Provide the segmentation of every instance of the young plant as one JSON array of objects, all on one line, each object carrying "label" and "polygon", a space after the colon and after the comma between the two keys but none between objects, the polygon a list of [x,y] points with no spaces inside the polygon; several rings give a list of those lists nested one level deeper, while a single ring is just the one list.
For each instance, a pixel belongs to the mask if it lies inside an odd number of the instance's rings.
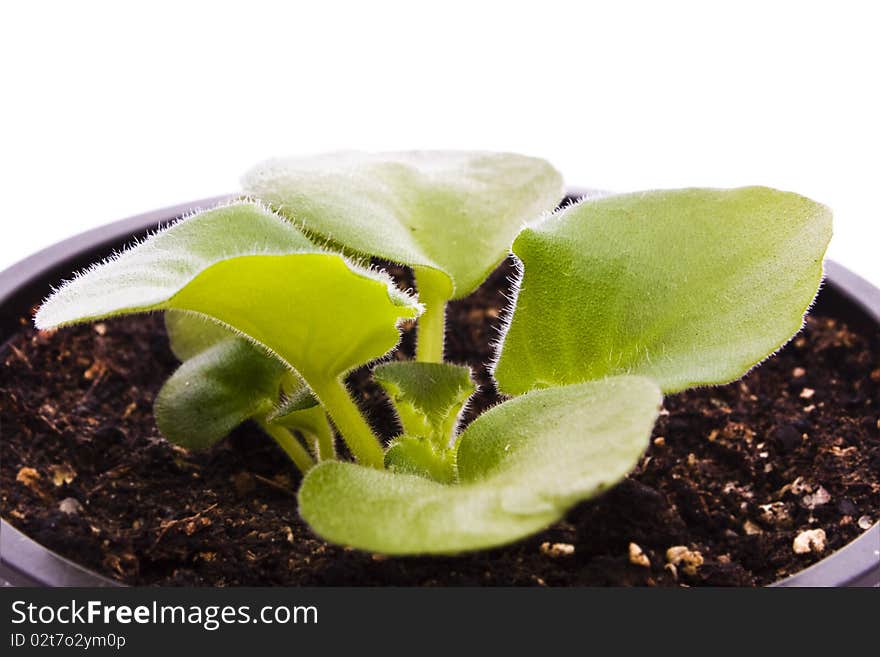
[{"label": "young plant", "polygon": [[[561,196],[561,177],[546,161],[509,154],[419,152],[383,154],[344,154],[264,163],[245,177],[247,199],[187,217],[61,287],[38,310],[36,324],[43,329],[125,313],[164,310],[172,349],[183,363],[158,394],[155,410],[158,427],[171,440],[191,448],[207,448],[243,421],[253,420],[280,444],[304,475],[298,495],[300,513],[316,533],[331,541],[388,554],[454,553],[509,543],[557,521],[575,504],[607,490],[632,470],[646,447],[665,392],[733,381],[784,344],[799,328],[821,281],[823,256],[832,230],[827,208],[794,194],[758,187],[733,190],[694,189],[630,194],[582,201],[549,215]],[[511,251],[524,271],[493,371],[502,393],[513,396],[460,430],[458,418],[475,388],[469,368],[442,361],[445,303],[470,294]],[[399,322],[419,318],[417,360],[383,362],[372,370],[398,415],[403,432],[382,446],[343,385],[351,369],[381,358],[399,342]],[[415,271],[419,300],[399,291],[388,277],[349,259],[377,257],[408,265]],[[338,460],[331,421],[357,462]]]}]

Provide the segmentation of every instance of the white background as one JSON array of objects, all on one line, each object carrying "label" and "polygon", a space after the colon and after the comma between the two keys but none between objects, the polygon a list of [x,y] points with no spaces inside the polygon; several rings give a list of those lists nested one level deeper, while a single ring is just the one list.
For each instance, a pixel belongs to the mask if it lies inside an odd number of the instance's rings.
[{"label": "white background", "polygon": [[573,184],[618,190],[682,186],[764,184],[797,191],[829,204],[835,211],[835,235],[830,255],[880,285],[880,260],[877,256],[880,175],[880,25],[870,2],[738,2],[734,3],[628,2],[399,2],[222,3],[34,2],[6,2],[0,16],[2,227],[0,269],[42,247],[90,227],[163,206],[237,190],[240,172],[264,157],[343,149],[467,148],[519,151],[549,158]]}]

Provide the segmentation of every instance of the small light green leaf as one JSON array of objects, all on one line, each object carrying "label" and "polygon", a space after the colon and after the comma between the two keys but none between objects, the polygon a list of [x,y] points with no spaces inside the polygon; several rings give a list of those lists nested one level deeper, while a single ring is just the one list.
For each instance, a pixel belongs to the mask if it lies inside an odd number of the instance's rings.
[{"label": "small light green leaf", "polygon": [[313,394],[303,382],[299,382],[300,384],[293,390],[287,392],[285,397],[277,407],[266,418],[270,421],[284,423],[285,418],[290,415],[312,408],[320,404]]},{"label": "small light green leaf", "polygon": [[299,492],[300,512],[315,532],[332,542],[389,554],[453,553],[505,544],[533,533],[558,520],[574,504],[602,492],[623,478],[636,464],[648,442],[661,400],[661,393],[652,381],[638,377],[617,377],[611,379],[537,391],[503,403],[480,416],[460,436],[458,448],[458,484],[445,485],[420,476],[373,470],[350,463],[330,462],[316,466],[305,478]]},{"label": "small light green leaf", "polygon": [[422,476],[446,484],[451,484],[456,480],[455,465],[455,450],[439,447],[427,438],[404,435],[394,440],[385,453],[385,467],[394,472]]},{"label": "small light green leaf", "polygon": [[512,249],[524,264],[524,275],[512,320],[494,374],[503,392],[516,395],[537,387],[567,384],[625,373],[653,377],[666,392],[735,380],[786,342],[801,328],[804,314],[814,298],[822,276],[822,259],[831,235],[831,213],[826,207],[798,195],[760,187],[729,190],[690,189],[629,194],[581,202],[520,233]]},{"label": "small light green leaf", "polygon": [[280,381],[284,367],[279,361],[265,357],[255,345],[236,337],[230,337],[199,353],[183,363],[162,387],[156,399],[154,409],[157,424],[160,430],[169,440],[185,447],[197,449],[208,447],[225,436],[242,422],[271,409],[278,396]]},{"label": "small light green leaf", "polygon": [[508,254],[510,244],[525,222],[553,209],[562,197],[562,178],[546,161],[517,154],[443,151],[416,151],[393,153],[337,153],[308,158],[272,160],[259,165],[244,177],[244,191],[269,203],[309,230],[361,254],[378,256],[419,269],[437,270],[448,282],[444,285],[436,281],[437,275],[423,277],[432,279],[432,291],[445,299],[469,295]]},{"label": "small light green leaf", "polygon": [[469,367],[446,363],[432,363],[409,361],[393,361],[378,365],[373,372],[374,379],[381,384],[391,398],[398,412],[406,434],[431,438],[439,449],[449,446],[458,416],[465,402],[475,390]]}]

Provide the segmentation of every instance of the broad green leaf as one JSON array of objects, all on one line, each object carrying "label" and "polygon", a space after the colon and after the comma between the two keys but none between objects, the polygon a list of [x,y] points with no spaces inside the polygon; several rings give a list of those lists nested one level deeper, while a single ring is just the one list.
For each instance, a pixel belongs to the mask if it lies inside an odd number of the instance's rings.
[{"label": "broad green leaf", "polygon": [[244,190],[275,207],[308,230],[364,255],[377,256],[416,268],[422,294],[423,281],[435,296],[460,298],[471,293],[508,254],[510,244],[525,222],[553,209],[562,197],[562,178],[546,161],[517,154],[443,151],[416,151],[393,153],[338,153],[308,158],[272,160],[257,166],[243,178]]},{"label": "broad green leaf", "polygon": [[395,439],[389,447],[385,454],[385,467],[394,472],[418,475],[446,484],[451,484],[456,480],[455,463],[455,453],[453,449],[440,447],[427,438],[404,435]]},{"label": "broad green leaf", "polygon": [[39,309],[35,321],[40,328],[59,326],[120,314],[156,310],[182,310],[207,316],[270,350],[310,382],[332,380],[356,366],[379,357],[395,346],[399,339],[398,320],[417,316],[419,305],[398,291],[391,280],[375,272],[356,267],[339,255],[320,251],[289,223],[253,204],[236,204],[195,215],[155,235],[121,255],[95,267],[58,289]]},{"label": "broad green leaf", "polygon": [[340,256],[332,254],[299,254],[285,256],[246,256],[224,260],[209,267],[165,302],[166,306],[203,313],[233,327],[259,344],[265,345],[296,370],[315,389],[314,383],[334,380],[355,367],[382,356],[399,342],[398,320],[418,316],[418,305],[411,301],[402,305],[391,281],[380,280],[355,269]]},{"label": "broad green leaf", "polygon": [[420,476],[373,470],[349,463],[330,462],[316,466],[305,478],[299,492],[300,512],[315,532],[333,542],[389,554],[453,553],[505,544],[538,531],[561,518],[568,508],[605,490],[620,480],[633,468],[647,445],[662,397],[655,383],[641,377],[619,377],[600,381],[537,391],[508,401],[484,413],[463,432],[458,442],[458,484],[445,485]]},{"label": "broad green leaf", "polygon": [[524,265],[524,278],[494,374],[503,392],[516,395],[534,388],[566,384],[626,373],[653,377],[666,392],[735,380],[790,339],[799,330],[822,278],[822,259],[831,235],[831,213],[826,207],[798,195],[760,187],[729,190],[691,189],[637,193],[603,198],[575,204],[520,234],[512,248]]},{"label": "broad green leaf", "polygon": [[[358,460],[380,468],[384,457],[381,445],[357,409],[340,379],[347,371],[382,356],[399,342],[399,320],[417,317],[422,307],[396,287],[388,276],[356,266],[337,254],[324,252],[313,245],[291,223],[254,204],[239,203],[198,214],[176,224],[117,257],[95,267],[58,289],[39,309],[35,321],[41,329],[121,314],[159,310],[180,310],[203,315],[226,326],[274,354],[306,381],[334,420]],[[277,440],[289,437],[279,429]]]},{"label": "broad green leaf", "polygon": [[254,203],[234,203],[185,218],[103,263],[95,265],[65,284],[45,301],[34,319],[38,327],[55,327],[140,310],[164,308],[169,298],[199,274],[225,259],[247,255],[284,255],[296,253],[315,253],[323,252],[291,225]]},{"label": "broad green leaf", "polygon": [[235,337],[229,337],[185,361],[165,383],[156,398],[154,409],[157,424],[160,430],[169,440],[185,447],[198,449],[208,447],[225,436],[238,425],[255,416],[264,414],[272,408],[278,397],[280,382],[284,367],[279,361],[266,357],[257,347],[245,340]]},{"label": "broad green leaf", "polygon": [[475,390],[469,367],[446,363],[430,363],[410,361],[394,361],[378,365],[373,372],[374,379],[381,384],[391,398],[399,414],[405,433],[414,436],[421,436],[433,439],[437,447],[445,447],[450,444],[458,416],[465,402]]}]

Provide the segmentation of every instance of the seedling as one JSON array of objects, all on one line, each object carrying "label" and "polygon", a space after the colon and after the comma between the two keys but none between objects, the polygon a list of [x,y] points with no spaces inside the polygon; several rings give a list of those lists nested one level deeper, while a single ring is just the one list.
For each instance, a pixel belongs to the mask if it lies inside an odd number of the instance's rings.
[{"label": "seedling", "polygon": [[[50,328],[127,313],[164,311],[172,349],[183,363],[160,390],[155,407],[156,422],[166,438],[191,449],[210,447],[243,421],[253,420],[281,446],[304,475],[298,494],[300,513],[316,533],[331,541],[387,554],[455,553],[505,544],[549,526],[575,504],[605,491],[630,473],[646,447],[665,392],[734,381],[795,335],[822,279],[822,259],[832,232],[827,208],[792,193],[757,187],[729,190],[695,189],[629,194],[582,201],[553,212],[563,193],[560,175],[543,160],[508,154],[419,152],[383,154],[342,154],[265,163],[247,175],[242,199],[185,218],[71,280],[53,293],[36,314],[37,327]],[[522,270],[521,285],[511,307],[493,371],[500,390],[511,397],[462,428],[458,420],[474,388],[469,368],[442,360],[446,303],[471,294],[512,250]],[[385,357],[399,343],[401,321],[418,321],[416,361],[384,361],[372,369],[399,417],[402,433],[386,446],[375,435],[343,383],[347,372]],[[372,256],[412,267],[419,297],[400,291],[388,276],[366,265]],[[335,434],[344,440],[355,461],[339,460]]]}]

